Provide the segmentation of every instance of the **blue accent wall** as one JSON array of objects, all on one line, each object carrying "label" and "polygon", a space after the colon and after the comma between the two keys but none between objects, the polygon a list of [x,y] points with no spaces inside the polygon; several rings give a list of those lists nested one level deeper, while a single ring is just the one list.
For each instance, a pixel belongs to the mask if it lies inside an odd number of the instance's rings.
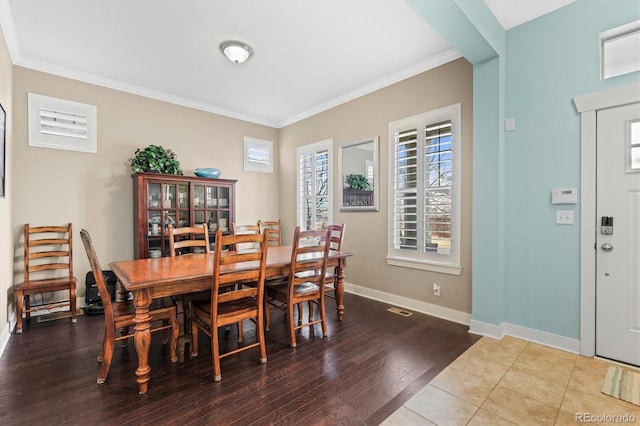
[{"label": "blue accent wall", "polygon": [[[509,323],[579,340],[580,306],[580,216],[579,205],[551,205],[551,189],[573,187],[580,189],[580,117],[572,102],[574,96],[639,82],[639,72],[602,81],[599,76],[599,33],[618,26],[640,19],[640,2],[636,0],[581,0],[507,31],[498,26],[483,0],[409,0],[409,4],[435,29],[474,65],[473,251],[472,320],[497,325]],[[555,212],[559,209],[575,211],[575,225],[556,225]],[[516,129],[512,132],[504,132],[504,118],[516,118]]]}]

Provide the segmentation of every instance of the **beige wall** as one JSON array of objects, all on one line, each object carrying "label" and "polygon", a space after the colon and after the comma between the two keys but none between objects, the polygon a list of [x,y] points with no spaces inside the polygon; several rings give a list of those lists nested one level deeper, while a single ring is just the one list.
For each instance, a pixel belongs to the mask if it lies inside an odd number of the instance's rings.
[{"label": "beige wall", "polygon": [[[78,234],[81,227],[90,230],[104,269],[113,260],[128,259],[133,257],[132,183],[127,159],[136,148],[156,143],[176,151],[185,175],[192,175],[195,167],[218,166],[224,178],[237,179],[237,223],[247,223],[280,217],[283,221],[285,242],[289,242],[295,225],[295,151],[298,146],[330,138],[334,142],[333,162],[334,194],[338,194],[338,146],[371,136],[380,136],[380,212],[341,212],[334,205],[334,223],[348,223],[345,249],[354,253],[347,270],[347,282],[377,290],[465,312],[471,309],[471,244],[472,67],[465,59],[461,59],[380,90],[279,130],[225,117],[19,67],[11,68],[6,48],[0,51],[0,69],[13,74],[13,83],[2,80],[0,101],[9,103],[13,86],[11,113],[14,129],[11,168],[15,171],[6,200],[0,199],[0,225],[15,241],[2,240],[7,254],[0,258],[7,265],[15,258],[16,281],[21,277],[20,251],[22,246],[21,231],[24,223],[42,224],[72,222],[75,228],[75,264],[80,296],[84,296],[84,276],[89,268]],[[455,276],[388,266],[385,261],[387,241],[388,122],[458,102],[462,103],[463,162],[462,275]],[[98,112],[98,154],[93,154],[29,147],[27,139],[27,96],[28,92],[96,105]],[[243,135],[274,141],[275,169],[273,174],[247,173],[242,170]],[[5,322],[14,312],[11,269],[3,267],[1,307],[10,306],[0,320]],[[442,285],[442,297],[434,297],[430,287],[434,281]]]},{"label": "beige wall", "polygon": [[11,157],[13,138],[13,127],[12,123],[13,115],[12,98],[13,68],[11,60],[2,31],[0,31],[0,102],[5,110],[7,119],[6,128],[6,143],[5,162],[7,182],[5,198],[0,198],[0,354],[2,350],[2,332],[6,327],[9,320],[8,303],[13,297],[12,287],[13,283],[12,278],[13,242],[12,236],[11,215],[12,193],[10,185],[12,181],[11,177],[12,165]]},{"label": "beige wall", "polygon": [[[103,268],[107,270],[109,261],[133,258],[133,202],[131,173],[127,160],[137,148],[152,144],[161,145],[176,152],[185,175],[192,176],[194,168],[211,166],[221,169],[223,178],[238,180],[236,188],[236,220],[240,223],[255,223],[259,219],[277,218],[279,213],[279,171],[276,163],[273,174],[243,172],[243,137],[248,136],[274,141],[274,153],[278,156],[277,129],[254,124],[52,75],[15,66],[13,80],[15,140],[12,169],[16,172],[12,184],[13,199],[11,232],[16,236],[14,247],[19,252],[22,246],[21,230],[24,223],[39,225],[72,222],[74,226],[74,263],[79,295],[84,296],[84,278],[89,267],[79,235],[80,229],[85,228],[90,232]],[[93,154],[32,147],[28,146],[27,96],[29,92],[98,106],[98,154]],[[15,271],[17,281],[21,279],[22,269],[18,258]]]},{"label": "beige wall", "polygon": [[[339,145],[378,135],[380,142],[380,212],[341,212],[334,203],[333,219],[335,223],[347,223],[344,248],[356,255],[348,261],[346,281],[364,287],[464,312],[471,313],[471,226],[472,164],[472,66],[464,59],[460,59],[426,72],[281,129],[280,134],[280,213],[285,226],[285,240],[290,241],[296,221],[295,209],[296,195],[296,170],[295,153],[297,147],[327,139],[333,139],[333,184],[334,198],[338,193],[338,155]],[[462,247],[461,254],[462,274],[458,276],[388,266],[385,259],[387,252],[388,188],[388,123],[396,120],[456,103],[462,103],[462,159],[463,163],[462,208]],[[435,281],[441,285],[441,297],[432,296],[432,285]]]}]

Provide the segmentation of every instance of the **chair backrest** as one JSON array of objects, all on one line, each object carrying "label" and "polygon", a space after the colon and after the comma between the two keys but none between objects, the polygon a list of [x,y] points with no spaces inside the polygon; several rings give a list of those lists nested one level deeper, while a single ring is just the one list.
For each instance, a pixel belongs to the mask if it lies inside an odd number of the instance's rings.
[{"label": "chair backrest", "polygon": [[290,272],[289,277],[289,288],[290,296],[293,294],[294,286],[306,283],[310,283],[318,285],[323,292],[324,287],[323,283],[326,272],[327,261],[330,245],[326,243],[329,239],[329,230],[310,230],[302,231],[298,225],[295,230],[293,243]]},{"label": "chair backrest", "polygon": [[204,248],[204,253],[210,253],[209,235],[207,225],[208,224],[204,223],[201,226],[173,228],[173,226],[169,225],[169,235],[170,255],[173,257],[181,253],[177,253],[178,250],[182,251],[182,249],[190,249],[190,253],[193,253],[193,248]]},{"label": "chair backrest", "polygon": [[261,233],[263,233],[265,229],[269,229],[268,244],[274,246],[278,246],[282,245],[282,231],[281,224],[280,220],[274,221],[263,221],[259,220],[258,225]]},{"label": "chair backrest", "polygon": [[326,228],[329,232],[329,240],[330,250],[340,251],[344,237],[344,235],[346,228],[346,222],[341,225],[330,225]]},{"label": "chair backrest", "polygon": [[29,282],[32,278],[30,274],[43,272],[60,271],[67,270],[69,279],[73,278],[72,226],[69,222],[70,224],[63,226],[50,226],[32,227],[28,224],[24,224],[24,280]]},{"label": "chair backrest", "polygon": [[[212,318],[217,315],[219,304],[249,297],[256,298],[257,303],[262,306],[264,291],[265,270],[267,257],[267,248],[266,239],[268,231],[263,234],[223,235],[222,230],[218,230],[216,236],[214,259],[214,265],[213,282],[211,296],[211,306]],[[259,246],[257,250],[249,252],[223,251],[223,246],[235,246],[239,244],[255,244]],[[245,281],[256,282],[257,286],[235,286],[236,283]],[[232,269],[223,271],[220,269],[227,266]],[[225,291],[220,291],[223,287]]]},{"label": "chair backrest", "polygon": [[[232,222],[232,233],[235,235],[240,235],[261,234],[259,225],[240,225]],[[239,251],[248,250],[254,250],[260,247],[259,245],[250,243],[243,244],[239,242],[233,250]]]},{"label": "chair backrest", "polygon": [[97,256],[89,233],[83,228],[80,233],[91,268],[95,278],[102,304],[104,309],[105,319],[106,323],[112,323],[114,320],[114,313],[111,298],[102,270],[100,263]]}]

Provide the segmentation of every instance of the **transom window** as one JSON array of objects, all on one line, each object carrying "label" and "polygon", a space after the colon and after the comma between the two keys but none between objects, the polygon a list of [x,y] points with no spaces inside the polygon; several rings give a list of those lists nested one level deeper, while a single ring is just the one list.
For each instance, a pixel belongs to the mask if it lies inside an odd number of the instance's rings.
[{"label": "transom window", "polygon": [[460,192],[460,103],[452,106],[389,123],[389,136],[390,180],[389,184],[390,204],[388,259],[389,264],[432,270],[455,274],[460,274],[459,250]]}]

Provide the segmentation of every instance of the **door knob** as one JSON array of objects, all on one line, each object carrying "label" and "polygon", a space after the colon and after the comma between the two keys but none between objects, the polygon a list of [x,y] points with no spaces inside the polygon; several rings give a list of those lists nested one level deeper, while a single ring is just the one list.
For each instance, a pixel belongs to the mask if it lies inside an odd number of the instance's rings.
[{"label": "door knob", "polygon": [[608,243],[605,243],[601,245],[601,247],[602,251],[607,252],[611,252],[613,250],[613,246],[612,245]]}]

